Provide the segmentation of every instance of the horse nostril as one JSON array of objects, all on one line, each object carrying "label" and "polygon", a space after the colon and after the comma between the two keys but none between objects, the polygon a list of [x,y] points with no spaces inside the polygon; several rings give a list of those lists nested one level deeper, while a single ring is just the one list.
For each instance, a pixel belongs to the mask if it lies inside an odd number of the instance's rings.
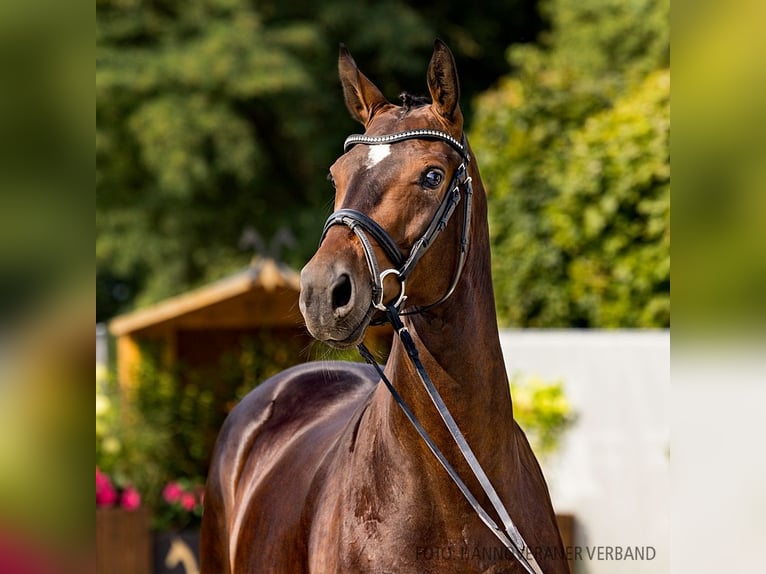
[{"label": "horse nostril", "polygon": [[350,302],[352,293],[352,287],[349,275],[344,273],[342,274],[332,290],[332,307],[334,311],[345,306]]}]

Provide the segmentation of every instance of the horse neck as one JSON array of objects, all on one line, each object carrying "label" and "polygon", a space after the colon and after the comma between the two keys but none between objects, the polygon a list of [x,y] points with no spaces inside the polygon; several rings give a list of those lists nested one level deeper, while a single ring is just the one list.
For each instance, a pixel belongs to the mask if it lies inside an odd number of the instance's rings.
[{"label": "horse neck", "polygon": [[[477,456],[488,471],[490,465],[503,466],[513,447],[512,409],[507,376],[500,346],[492,285],[485,195],[478,172],[473,168],[474,198],[471,242],[468,258],[456,289],[448,300],[423,314],[406,317],[405,322],[417,346],[423,365]],[[421,423],[446,452],[453,451],[453,462],[460,458],[419,378],[399,339],[395,337],[387,367],[389,377]],[[405,450],[419,453],[425,446],[397,407],[389,404],[386,409],[392,431]],[[438,465],[429,454],[420,459]],[[385,393],[385,398],[389,403],[393,400]]]}]

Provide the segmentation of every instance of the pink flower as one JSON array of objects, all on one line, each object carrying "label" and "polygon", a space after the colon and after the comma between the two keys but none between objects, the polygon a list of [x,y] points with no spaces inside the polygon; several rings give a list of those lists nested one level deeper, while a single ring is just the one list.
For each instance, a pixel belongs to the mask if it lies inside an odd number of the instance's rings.
[{"label": "pink flower", "polygon": [[165,487],[162,494],[165,501],[171,504],[178,502],[180,500],[183,493],[183,489],[179,483],[175,482],[169,482]]},{"label": "pink flower", "polygon": [[109,477],[106,474],[102,473],[98,467],[96,467],[96,472],[95,479],[96,489],[97,491],[103,488],[110,483]]},{"label": "pink flower", "polygon": [[123,491],[121,499],[121,507],[126,510],[133,511],[140,507],[141,503],[141,496],[135,488],[129,486]]},{"label": "pink flower", "polygon": [[196,497],[191,493],[185,492],[181,494],[180,501],[181,506],[186,510],[190,511],[194,510],[196,503]]},{"label": "pink flower", "polygon": [[103,473],[96,466],[96,505],[108,507],[114,505],[118,498],[118,494],[107,475]]}]

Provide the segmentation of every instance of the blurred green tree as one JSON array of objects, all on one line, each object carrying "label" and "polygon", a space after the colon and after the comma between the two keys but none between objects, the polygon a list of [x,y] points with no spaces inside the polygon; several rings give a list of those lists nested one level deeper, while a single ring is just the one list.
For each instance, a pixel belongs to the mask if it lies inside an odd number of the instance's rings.
[{"label": "blurred green tree", "polygon": [[122,309],[172,295],[246,265],[253,251],[274,255],[299,267],[311,254],[333,197],[325,175],[347,134],[358,129],[345,110],[336,71],[338,42],[346,42],[365,71],[393,101],[402,89],[425,92],[425,69],[436,35],[449,42],[458,60],[465,102],[490,86],[506,67],[503,55],[508,44],[532,39],[542,27],[535,0],[518,0],[470,5],[460,2],[423,2],[347,0],[277,2],[238,0],[157,0],[147,4],[136,0],[97,0],[96,119],[97,320],[105,320]]},{"label": "blurred green tree", "polygon": [[[311,81],[293,52],[312,44],[312,30],[301,24],[266,30],[258,14],[244,0],[186,1],[166,0],[149,4],[105,0],[97,5],[97,183],[97,271],[125,278],[141,276],[144,299],[157,299],[242,264],[243,257],[237,243],[245,226],[265,219],[279,226],[279,218],[266,218],[271,202],[300,187],[301,161],[296,156],[290,182],[280,174],[278,190],[271,184],[276,172],[270,149],[279,145],[280,130],[268,130],[269,117],[259,123],[253,120],[270,101],[284,93],[306,91]],[[253,193],[253,189],[265,189],[268,193]]]},{"label": "blurred green tree", "polygon": [[513,71],[476,100],[474,121],[470,134],[489,193],[493,260],[497,305],[501,322],[509,325],[543,327],[664,327],[669,325],[669,78],[668,0],[643,0],[627,3],[616,0],[549,0],[543,4],[552,28],[542,35],[539,45],[512,46],[507,54]]}]

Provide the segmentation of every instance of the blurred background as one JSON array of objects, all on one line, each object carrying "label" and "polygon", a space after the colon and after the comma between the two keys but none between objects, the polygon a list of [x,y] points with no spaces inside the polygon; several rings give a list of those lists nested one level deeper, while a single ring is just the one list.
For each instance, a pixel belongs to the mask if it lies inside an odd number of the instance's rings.
[{"label": "blurred background", "polygon": [[[364,71],[393,102],[401,90],[426,93],[424,73],[435,36],[447,41],[457,58],[467,131],[488,189],[496,298],[516,403],[537,443],[561,511],[573,511],[585,544],[664,545],[663,557],[648,561],[578,565],[584,571],[665,571],[670,541],[632,534],[618,541],[601,536],[610,512],[595,515],[591,527],[573,499],[596,471],[614,484],[625,475],[624,436],[609,435],[625,417],[647,431],[658,486],[667,494],[670,453],[669,408],[673,414],[673,567],[690,563],[698,573],[750,563],[765,502],[758,485],[765,474],[752,438],[762,435],[759,393],[763,386],[765,158],[764,118],[763,10],[757,1],[709,2],[675,6],[676,121],[675,244],[674,386],[665,384],[670,308],[669,222],[669,5],[663,0],[514,1],[477,3],[172,1],[100,0],[96,4],[96,318],[98,337],[96,423],[97,488],[112,511],[124,505],[155,526],[194,522],[200,512],[193,493],[202,476],[208,433],[189,434],[196,419],[210,430],[244,391],[296,355],[274,348],[274,332],[295,327],[287,315],[236,328],[251,331],[228,355],[228,394],[211,398],[183,373],[184,346],[174,334],[214,315],[204,301],[236,307],[254,296],[261,311],[295,290],[291,278],[312,253],[333,197],[325,175],[347,135],[360,129],[346,113],[335,69],[338,43],[345,42]],[[103,571],[77,549],[92,547],[92,521],[82,469],[93,451],[72,445],[89,443],[91,394],[84,384],[93,333],[86,211],[89,185],[91,106],[88,59],[92,21],[83,7],[37,0],[0,4],[0,380],[0,564],[14,571]],[[654,360],[629,350],[621,369],[639,374],[637,380],[604,394],[602,384],[625,382],[618,369],[602,375],[577,365],[534,358],[554,340],[565,350],[589,346],[596,357],[624,355],[599,346],[605,333],[624,335],[623,346],[654,337]],[[118,339],[142,371],[127,388],[120,381]],[[744,528],[726,544],[711,509]],[[577,469],[575,486],[566,486],[567,465],[585,459],[609,468]],[[291,335],[303,361],[326,353]],[[627,486],[634,501],[649,500],[639,477]],[[615,493],[595,490],[591,506],[610,506]],[[597,416],[606,396],[623,402],[607,417]],[[558,338],[535,347],[538,331]],[[725,501],[712,505],[709,493],[723,491]],[[223,409],[209,416],[205,407],[214,402]],[[709,464],[712,449],[726,464]],[[207,331],[233,328],[201,322]],[[198,340],[187,348],[210,348]]]}]

